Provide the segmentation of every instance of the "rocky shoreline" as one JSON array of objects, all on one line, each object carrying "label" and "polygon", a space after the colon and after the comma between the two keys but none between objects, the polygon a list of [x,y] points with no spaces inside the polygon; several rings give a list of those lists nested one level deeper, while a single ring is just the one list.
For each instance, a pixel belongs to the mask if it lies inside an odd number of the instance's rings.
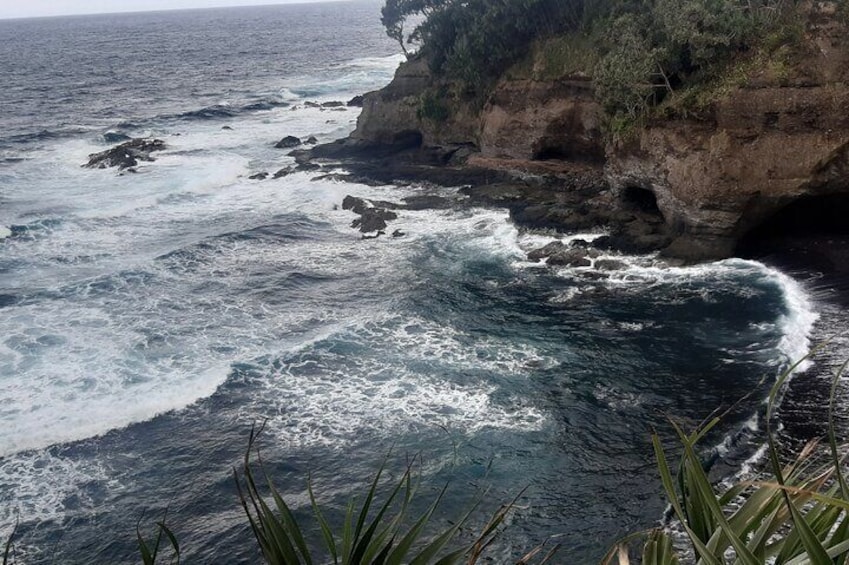
[{"label": "rocky shoreline", "polygon": [[[363,109],[354,132],[346,139],[293,152],[300,167],[341,166],[349,172],[341,177],[362,182],[426,182],[458,187],[474,204],[506,207],[518,226],[571,232],[604,227],[611,236],[601,243],[626,254],[656,253],[687,264],[736,256],[757,256],[776,244],[774,225],[791,218],[801,234],[848,234],[849,228],[841,219],[849,213],[849,68],[849,35],[832,2],[819,2],[805,8],[805,37],[779,69],[776,65],[740,67],[744,73],[699,114],[659,116],[640,126],[627,138],[613,138],[604,131],[604,114],[587,77],[575,75],[544,80],[508,74],[498,81],[482,107],[456,96],[442,101],[453,108],[449,116],[436,120],[422,113],[423,92],[452,91],[417,58],[402,64],[389,86],[363,96]],[[829,254],[831,268],[844,269],[843,254]]]},{"label": "rocky shoreline", "polygon": [[[573,232],[604,228],[610,234],[594,241],[595,248],[631,254],[650,253],[670,243],[671,237],[659,212],[651,204],[635,200],[627,206],[612,205],[613,195],[600,167],[579,165],[544,168],[530,166],[525,171],[464,155],[458,160],[457,155],[464,147],[417,148],[403,145],[375,144],[358,140],[346,139],[293,153],[300,166],[319,166],[325,168],[343,168],[347,173],[333,175],[341,180],[370,184],[430,184],[457,188],[458,200],[449,200],[424,197],[415,203],[416,209],[455,206],[481,206],[507,209],[513,222],[521,228],[554,230],[560,232]],[[410,203],[408,198],[404,204],[383,202],[375,204],[356,226],[364,232],[378,232],[387,228],[382,222],[372,222],[375,215],[386,216],[387,211],[407,209]]]}]

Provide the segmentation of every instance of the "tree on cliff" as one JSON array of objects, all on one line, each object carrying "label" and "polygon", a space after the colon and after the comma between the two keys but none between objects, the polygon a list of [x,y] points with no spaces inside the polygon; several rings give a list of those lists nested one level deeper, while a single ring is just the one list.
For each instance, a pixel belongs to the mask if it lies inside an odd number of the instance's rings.
[{"label": "tree on cliff", "polygon": [[[420,53],[428,59],[432,69],[463,80],[473,86],[481,86],[515,60],[535,38],[550,35],[579,27],[585,19],[585,9],[597,9],[597,4],[603,4],[603,0],[467,0],[463,1],[441,0],[386,0],[382,13],[382,22],[388,35],[398,41],[405,53],[409,55],[408,45],[415,44],[420,47]],[[412,30],[406,28],[408,22],[416,22]]]},{"label": "tree on cliff", "polygon": [[795,0],[386,0],[382,13],[382,21],[389,36],[395,39],[409,57],[408,45],[414,44],[436,74],[458,80],[479,95],[484,95],[494,80],[508,67],[527,53],[532,43],[554,36],[574,35],[590,46],[594,67],[591,71],[603,103],[610,114],[633,118],[671,95],[683,85],[712,80],[736,54],[752,49],[782,26],[792,25],[792,10]]}]

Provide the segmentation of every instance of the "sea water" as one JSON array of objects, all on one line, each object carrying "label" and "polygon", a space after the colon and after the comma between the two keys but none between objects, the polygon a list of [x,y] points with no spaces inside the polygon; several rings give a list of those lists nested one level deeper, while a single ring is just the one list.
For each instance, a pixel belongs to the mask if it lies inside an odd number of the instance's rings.
[{"label": "sea water", "polygon": [[[346,195],[397,201],[409,195],[434,194],[458,200],[455,189],[426,186],[364,186],[305,171],[261,182],[247,177],[293,165],[295,160],[273,144],[287,134],[328,143],[354,129],[358,109],[321,107],[386,85],[402,57],[380,27],[378,2],[356,2],[0,21],[0,411],[0,540],[17,527],[16,552],[22,563],[115,563],[136,561],[136,525],[147,533],[168,508],[168,523],[181,540],[185,563],[255,562],[259,556],[236,496],[231,470],[240,465],[252,425],[266,426],[259,441],[267,469],[298,514],[308,519],[307,476],[336,523],[349,497],[361,492],[384,458],[393,477],[410,457],[420,458],[423,504],[447,482],[451,494],[435,524],[447,524],[488,488],[477,522],[527,488],[492,556],[504,563],[546,540],[562,544],[561,563],[594,563],[620,535],[657,524],[665,509],[649,442],[652,427],[670,440],[669,416],[692,428],[716,410],[731,408],[707,445],[733,474],[761,446],[763,399],[780,371],[807,353],[820,309],[817,297],[795,279],[761,263],[736,259],[690,267],[672,267],[653,256],[606,256],[622,263],[621,269],[550,268],[527,261],[526,252],[554,240],[601,234],[526,233],[512,225],[505,210],[462,207],[402,212],[392,226],[406,236],[363,240],[340,205]],[[134,174],[80,168],[90,154],[111,147],[116,135],[163,138],[168,147]]]}]

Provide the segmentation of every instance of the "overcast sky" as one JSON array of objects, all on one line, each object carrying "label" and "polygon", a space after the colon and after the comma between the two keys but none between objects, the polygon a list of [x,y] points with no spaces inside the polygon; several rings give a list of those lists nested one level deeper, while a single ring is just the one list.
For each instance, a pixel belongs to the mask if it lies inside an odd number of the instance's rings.
[{"label": "overcast sky", "polygon": [[34,17],[42,16],[142,11],[215,7],[269,4],[299,3],[315,0],[0,0],[0,18]]}]

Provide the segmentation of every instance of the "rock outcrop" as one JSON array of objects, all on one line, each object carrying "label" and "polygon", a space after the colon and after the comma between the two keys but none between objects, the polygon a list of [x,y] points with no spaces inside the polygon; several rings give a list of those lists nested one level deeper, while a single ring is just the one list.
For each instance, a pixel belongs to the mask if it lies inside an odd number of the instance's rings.
[{"label": "rock outcrop", "polygon": [[849,39],[846,28],[828,14],[835,7],[829,3],[820,3],[810,8],[810,20],[803,45],[790,62],[782,62],[780,68],[757,68],[744,82],[717,101],[702,119],[668,119],[651,123],[639,133],[637,140],[609,148],[606,170],[611,186],[622,196],[635,189],[650,190],[660,211],[677,236],[665,253],[689,259],[721,258],[734,254],[738,240],[785,207],[800,199],[849,192],[849,67]]},{"label": "rock outcrop", "polygon": [[661,250],[668,256],[695,261],[733,256],[741,239],[795,203],[804,202],[809,215],[813,199],[846,196],[838,205],[849,215],[849,32],[835,1],[801,3],[800,16],[806,18],[803,40],[770,53],[742,56],[733,81],[722,84],[698,113],[677,112],[653,119],[625,142],[604,134],[602,109],[594,97],[592,84],[582,73],[552,78],[509,72],[498,82],[483,105],[464,98],[456,86],[432,76],[424,60],[411,60],[400,66],[393,81],[385,89],[365,95],[356,129],[347,140],[314,148],[305,159],[373,161],[358,171],[388,181],[400,178],[425,178],[473,185],[466,191],[481,202],[508,207],[518,224],[575,231],[602,224],[611,228],[610,236],[596,244],[634,253]]},{"label": "rock outcrop", "polygon": [[166,148],[164,141],[157,139],[150,139],[136,138],[105,151],[89,155],[89,160],[82,167],[100,169],[114,167],[123,170],[132,168],[138,165],[139,161],[154,161],[150,154],[156,151],[160,151]]}]

